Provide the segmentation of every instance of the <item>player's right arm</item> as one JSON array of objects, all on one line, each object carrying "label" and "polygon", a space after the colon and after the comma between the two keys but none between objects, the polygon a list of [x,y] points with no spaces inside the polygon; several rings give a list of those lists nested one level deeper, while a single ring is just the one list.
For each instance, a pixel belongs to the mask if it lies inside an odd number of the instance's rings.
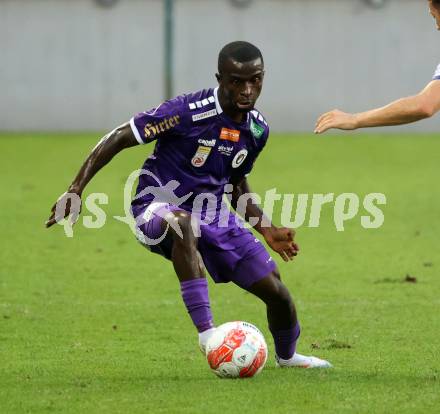
[{"label": "player's right arm", "polygon": [[[77,175],[65,193],[61,195],[53,207],[51,214],[45,225],[49,227],[72,213],[72,221],[75,222],[80,211],[81,205],[81,196],[84,189],[87,184],[101,168],[105,166],[114,156],[125,148],[150,143],[157,139],[162,139],[171,135],[182,134],[187,127],[188,118],[186,110],[187,106],[186,97],[182,95],[166,102],[148,111],[138,113],[128,122],[120,126],[102,138],[85,161]],[[71,202],[75,203],[75,199],[80,205],[71,206]],[[66,207],[62,208],[57,209],[57,205]]]},{"label": "player's right arm", "polygon": [[[58,221],[66,217],[70,214],[71,210],[79,212],[82,206],[71,206],[72,194],[77,195],[76,200],[81,199],[82,192],[88,183],[96,174],[104,166],[118,153],[122,150],[139,144],[128,121],[104,136],[94,148],[83,164],[78,173],[68,188],[66,192],[62,194],[52,208],[51,213],[46,223],[46,227],[50,227]],[[65,206],[62,216],[56,209],[57,204]],[[58,218],[56,212],[60,214]]]},{"label": "player's right arm", "polygon": [[383,107],[355,114],[343,112],[339,110],[334,110],[321,115],[318,120],[315,127],[315,133],[320,134],[332,128],[346,130],[352,130],[360,128],[398,125],[407,124],[431,117],[440,110],[440,80],[435,78],[417,95],[403,98],[393,102]]}]

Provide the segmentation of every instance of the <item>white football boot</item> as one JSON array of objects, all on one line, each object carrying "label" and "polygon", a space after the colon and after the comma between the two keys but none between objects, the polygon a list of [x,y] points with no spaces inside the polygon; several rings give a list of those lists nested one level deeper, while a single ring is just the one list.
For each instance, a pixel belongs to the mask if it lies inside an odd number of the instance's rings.
[{"label": "white football boot", "polygon": [[331,368],[333,367],[331,363],[325,360],[312,356],[304,356],[300,354],[295,353],[291,359],[285,360],[280,358],[276,355],[276,366],[282,368],[286,367],[309,368]]},{"label": "white football boot", "polygon": [[199,336],[199,345],[200,349],[203,354],[206,354],[206,345],[209,339],[215,331],[217,329],[214,327],[198,334]]}]

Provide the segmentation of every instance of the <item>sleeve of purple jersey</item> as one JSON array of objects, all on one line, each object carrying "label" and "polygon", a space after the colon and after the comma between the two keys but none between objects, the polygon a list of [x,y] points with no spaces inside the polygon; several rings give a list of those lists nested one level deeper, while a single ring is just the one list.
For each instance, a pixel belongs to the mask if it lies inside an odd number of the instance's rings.
[{"label": "sleeve of purple jersey", "polygon": [[186,107],[185,102],[185,96],[180,96],[173,99],[166,101],[157,107],[147,111],[139,113],[130,119],[130,125],[134,135],[139,144],[143,144],[151,142],[159,138],[162,138],[171,135],[177,135],[182,134],[185,121],[184,112]]},{"label": "sleeve of purple jersey", "polygon": [[437,67],[432,79],[435,80],[440,80],[440,63]]}]

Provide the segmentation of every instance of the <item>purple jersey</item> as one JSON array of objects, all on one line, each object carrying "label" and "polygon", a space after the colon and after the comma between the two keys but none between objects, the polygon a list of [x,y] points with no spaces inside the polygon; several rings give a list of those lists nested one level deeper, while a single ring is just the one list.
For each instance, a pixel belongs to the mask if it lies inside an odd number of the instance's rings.
[{"label": "purple jersey", "polygon": [[[136,195],[132,203],[135,211],[137,206],[145,205],[158,200],[158,194],[151,188],[165,185],[171,181],[175,181],[172,191],[176,198],[185,201],[177,203],[185,210],[192,211],[194,198],[200,194],[213,194],[217,200],[217,210],[220,205],[225,186],[234,177],[245,177],[251,170],[255,160],[265,145],[269,134],[269,128],[263,116],[256,110],[249,112],[244,122],[238,123],[231,120],[223,111],[219,103],[216,88],[179,96],[162,104],[158,107],[146,112],[139,113],[130,120],[132,130],[138,142],[143,145],[157,139],[153,154],[144,162],[143,170],[150,172],[140,175]],[[164,201],[173,204],[173,200],[165,199]]]}]

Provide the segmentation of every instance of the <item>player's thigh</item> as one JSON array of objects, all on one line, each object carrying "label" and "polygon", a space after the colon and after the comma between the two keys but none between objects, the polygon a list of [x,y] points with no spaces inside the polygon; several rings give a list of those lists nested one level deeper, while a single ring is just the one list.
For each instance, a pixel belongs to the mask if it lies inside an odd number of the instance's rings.
[{"label": "player's thigh", "polygon": [[200,238],[198,246],[203,258],[206,268],[215,282],[219,283],[228,282],[233,282],[244,289],[246,289],[276,270],[276,265],[272,258],[264,246],[248,229],[242,228],[232,223],[225,232],[207,231],[202,230],[202,234]]},{"label": "player's thigh", "polygon": [[190,223],[190,214],[176,206],[170,205],[166,203],[152,203],[142,209],[137,209],[135,219],[136,231],[136,235],[139,242],[154,253],[159,254],[170,260],[174,242],[177,237],[183,237]]}]

